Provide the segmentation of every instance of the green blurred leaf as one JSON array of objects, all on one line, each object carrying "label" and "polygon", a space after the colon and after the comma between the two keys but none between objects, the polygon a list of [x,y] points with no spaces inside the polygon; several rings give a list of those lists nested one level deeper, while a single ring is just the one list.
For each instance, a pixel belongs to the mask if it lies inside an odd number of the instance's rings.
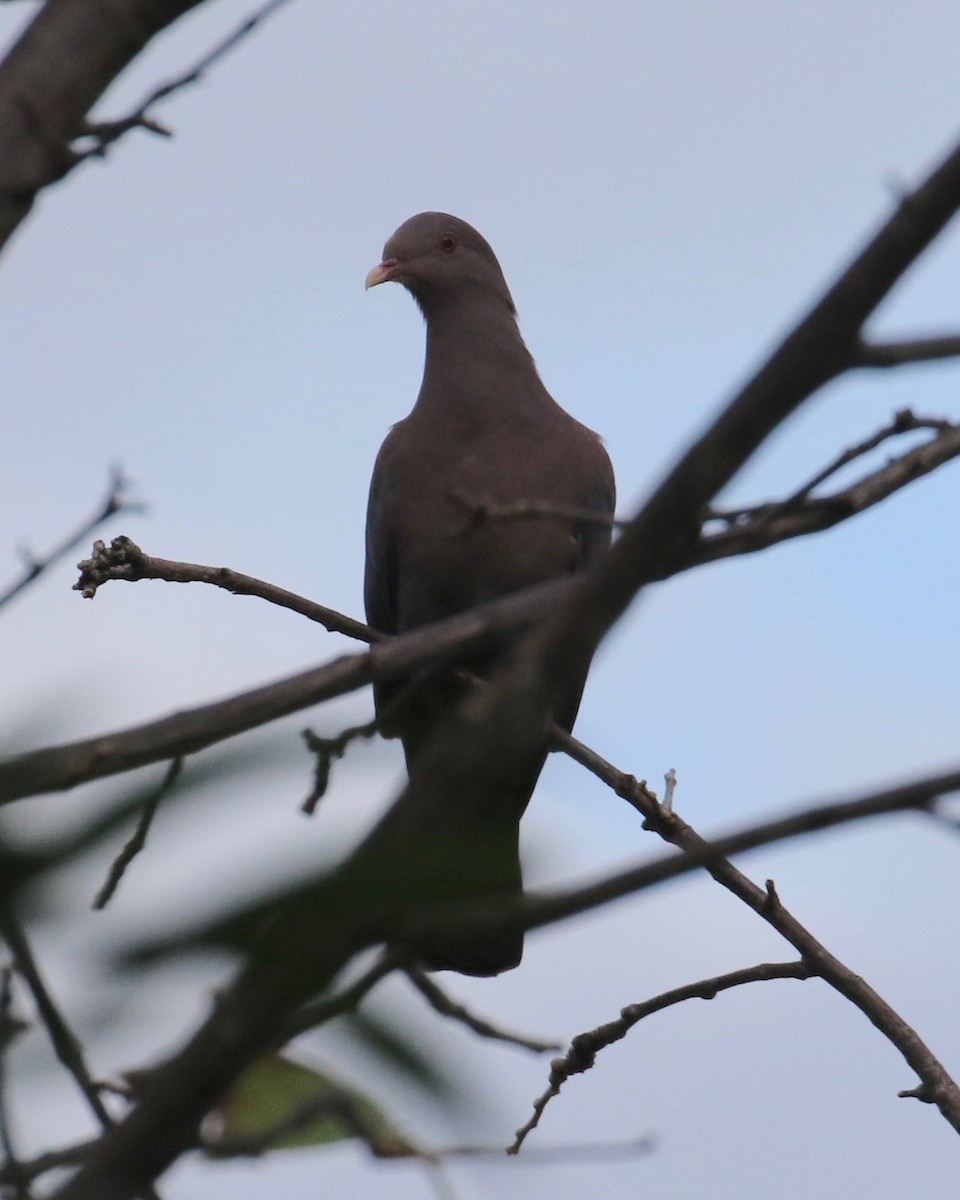
[{"label": "green blurred leaf", "polygon": [[367,1096],[327,1072],[311,1068],[277,1054],[263,1058],[246,1071],[211,1113],[217,1134],[207,1140],[212,1154],[246,1153],[276,1149],[326,1145],[348,1139],[361,1139],[377,1156],[392,1157],[417,1156],[418,1152],[397,1130],[383,1110]]}]

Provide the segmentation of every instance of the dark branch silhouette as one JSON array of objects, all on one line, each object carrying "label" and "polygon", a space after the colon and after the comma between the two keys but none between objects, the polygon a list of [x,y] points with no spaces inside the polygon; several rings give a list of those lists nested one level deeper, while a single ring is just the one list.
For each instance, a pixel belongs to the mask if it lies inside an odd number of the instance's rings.
[{"label": "dark branch silhouette", "polygon": [[854,367],[886,368],[947,359],[960,356],[960,335],[951,334],[938,336],[883,342],[862,341]]},{"label": "dark branch silhouette", "polygon": [[92,907],[99,910],[104,908],[112,897],[131,862],[144,849],[151,825],[160,803],[164,797],[173,787],[182,769],[183,761],[182,757],[176,757],[172,762],[159,786],[144,804],[136,829],[112,864],[106,880],[94,899]]},{"label": "dark branch silhouette", "polygon": [[38,1014],[46,1029],[58,1059],[73,1077],[93,1113],[104,1129],[113,1127],[113,1121],[101,1098],[99,1090],[88,1069],[81,1044],[67,1022],[43,978],[22,925],[6,904],[0,906],[0,933],[6,942],[13,958],[15,968],[24,981],[35,1003]]},{"label": "dark branch silhouette", "polygon": [[635,1025],[648,1016],[689,999],[712,1000],[722,991],[754,982],[782,979],[807,980],[817,973],[803,960],[784,963],[766,963],[703,980],[670,990],[641,1003],[630,1004],[622,1009],[620,1018],[574,1037],[566,1053],[552,1060],[548,1088],[534,1103],[532,1117],[517,1131],[515,1140],[508,1149],[509,1154],[518,1154],[528,1135],[537,1127],[550,1100],[558,1095],[563,1085],[570,1076],[592,1069],[598,1052],[624,1037]]},{"label": "dark branch silhouette", "polygon": [[90,157],[103,157],[109,147],[130,130],[139,128],[163,137],[172,137],[171,131],[151,115],[151,110],[158,104],[177,92],[202,81],[209,70],[276,12],[287,4],[290,0],[269,0],[218,43],[188,70],[154,89],[150,93],[133,112],[124,117],[107,121],[83,122],[82,136],[92,140],[92,145],[77,151],[77,162]]},{"label": "dark branch silhouette", "polygon": [[[170,132],[147,111],[166,97],[200,80],[207,71],[288,0],[269,0],[183,74],[155,89],[132,114],[113,121],[91,122],[87,116],[109,85],[158,33],[200,4],[203,0],[113,0],[106,6],[99,0],[47,0],[0,66],[0,249],[31,210],[38,192],[62,179],[80,163],[104,154],[108,146],[134,127],[167,137]],[[49,79],[57,79],[57,88],[48,87]]]},{"label": "dark branch silhouette", "polygon": [[112,470],[106,495],[98,509],[77,528],[67,535],[46,555],[38,557],[27,551],[21,551],[24,562],[23,573],[0,593],[0,607],[6,604],[91,535],[95,530],[112,516],[122,512],[133,513],[143,511],[145,506],[140,502],[131,500],[127,494],[129,482],[121,469],[117,467]]},{"label": "dark branch silhouette", "polygon": [[406,973],[411,982],[436,1012],[459,1022],[481,1037],[512,1044],[539,1054],[561,1048],[557,1043],[508,1032],[470,1012],[465,1006],[451,999],[423,969],[408,967]]}]

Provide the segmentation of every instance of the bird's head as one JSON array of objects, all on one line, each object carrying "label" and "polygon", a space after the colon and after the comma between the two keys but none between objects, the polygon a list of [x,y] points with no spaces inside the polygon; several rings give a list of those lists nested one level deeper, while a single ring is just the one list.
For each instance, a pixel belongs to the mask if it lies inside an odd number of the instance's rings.
[{"label": "bird's head", "polygon": [[449,301],[474,295],[497,295],[508,305],[511,313],[515,311],[501,268],[489,244],[473,227],[459,218],[441,212],[424,212],[405,221],[389,239],[384,248],[382,261],[367,273],[365,284],[367,289],[388,281],[397,281],[409,290],[427,315],[435,307]]}]

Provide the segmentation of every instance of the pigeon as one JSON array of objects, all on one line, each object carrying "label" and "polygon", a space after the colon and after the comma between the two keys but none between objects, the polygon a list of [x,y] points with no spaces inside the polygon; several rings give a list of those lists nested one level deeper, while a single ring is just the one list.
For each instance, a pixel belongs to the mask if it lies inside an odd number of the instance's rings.
[{"label": "pigeon", "polygon": [[[467,222],[442,212],[424,212],[405,221],[387,241],[381,261],[366,276],[367,289],[392,280],[409,290],[427,323],[423,382],[411,413],[390,429],[377,457],[370,487],[366,531],[365,605],[368,624],[387,636],[404,633],[517,591],[586,568],[604,554],[610,543],[615,497],[613,470],[600,438],[561,408],[547,392],[518,328],[516,310],[496,256],[487,241]],[[519,824],[549,751],[545,728],[543,751],[529,770],[477,804],[449,795],[443,813],[419,814],[419,829],[456,831],[428,860],[442,865],[438,895],[455,900],[521,895]],[[488,656],[458,672],[427,673],[410,680],[375,686],[374,697],[381,733],[402,740],[411,783],[432,737],[442,736],[443,722],[462,696],[501,661]],[[523,950],[522,932],[489,939],[446,937],[442,944],[416,947],[426,966],[485,977],[518,966]],[[585,679],[576,678],[554,699],[553,719],[566,730],[572,729]],[[410,893],[422,894],[425,860],[409,856]]]}]

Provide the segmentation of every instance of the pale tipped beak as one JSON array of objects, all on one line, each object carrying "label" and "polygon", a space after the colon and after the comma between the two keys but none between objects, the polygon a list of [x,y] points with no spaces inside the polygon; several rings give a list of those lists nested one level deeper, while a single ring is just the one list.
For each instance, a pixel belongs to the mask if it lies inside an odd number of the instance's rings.
[{"label": "pale tipped beak", "polygon": [[370,270],[366,276],[365,281],[365,291],[391,279],[395,270],[398,265],[398,260],[393,258],[387,258]]}]

